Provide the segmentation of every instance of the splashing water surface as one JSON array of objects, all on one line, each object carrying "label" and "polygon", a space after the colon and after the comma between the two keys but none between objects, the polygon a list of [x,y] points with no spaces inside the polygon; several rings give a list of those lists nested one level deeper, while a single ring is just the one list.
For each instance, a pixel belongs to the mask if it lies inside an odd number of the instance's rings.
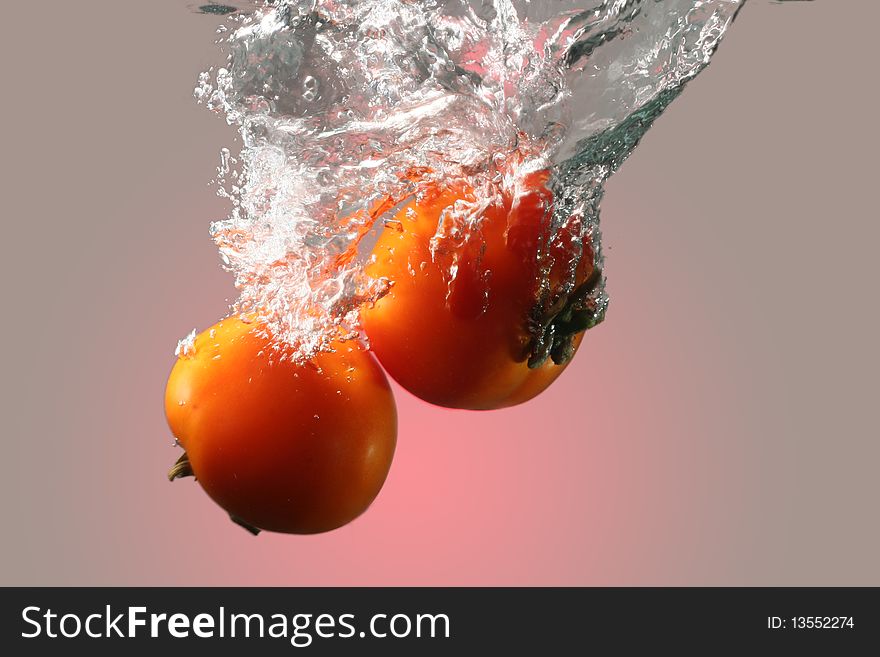
[{"label": "splashing water surface", "polygon": [[[575,231],[584,247],[566,264],[573,284],[579,257],[589,257],[600,270],[602,254],[598,220],[604,181],[621,165],[653,122],[691,79],[704,68],[744,0],[490,0],[467,2],[459,0],[292,0],[232,11],[220,29],[226,64],[200,75],[195,97],[240,129],[241,154],[221,153],[220,186],[233,205],[229,217],[212,225],[212,235],[241,292],[233,311],[263,318],[298,357],[309,357],[335,337],[357,335],[359,308],[387,292],[387,281],[369,279],[362,271],[377,232],[401,204],[437,185],[466,184],[474,195],[445,208],[432,243],[432,254],[454,286],[457,256],[468,242],[479,240],[483,210],[505,194],[511,194],[528,173],[548,169],[554,202],[547,210],[552,231]],[[592,325],[602,320],[607,303],[603,278],[583,302]]]}]

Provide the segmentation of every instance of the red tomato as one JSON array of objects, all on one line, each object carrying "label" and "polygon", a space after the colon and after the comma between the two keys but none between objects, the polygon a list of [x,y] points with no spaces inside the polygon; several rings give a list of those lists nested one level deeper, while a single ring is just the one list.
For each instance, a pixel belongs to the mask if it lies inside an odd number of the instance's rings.
[{"label": "red tomato", "polygon": [[[599,279],[589,246],[577,261],[580,245],[574,235],[575,224],[560,232],[552,240],[549,224],[552,195],[546,185],[548,173],[540,172],[527,177],[516,194],[509,193],[482,213],[479,238],[458,249],[457,274],[450,284],[448,253],[431,254],[431,242],[445,209],[461,199],[473,201],[473,191],[463,187],[433,189],[401,209],[381,233],[366,272],[376,279],[386,278],[393,283],[390,291],[371,306],[362,309],[361,320],[371,348],[387,372],[406,389],[427,402],[442,406],[469,409],[498,409],[527,401],[546,389],[564,370],[581,341],[584,320],[583,299]],[[568,266],[575,261],[574,286],[564,286]],[[544,289],[538,285],[542,278],[550,283]]]},{"label": "red tomato", "polygon": [[344,525],[362,513],[376,497],[388,474],[396,442],[396,409],[386,377],[370,354],[356,342],[336,343],[333,352],[321,353],[304,365],[280,359],[265,328],[233,318],[223,320],[196,337],[191,353],[180,356],[171,373],[165,393],[165,409],[168,423],[186,453],[170,473],[171,478],[192,473],[211,498],[246,528],[301,534],[324,532]]}]

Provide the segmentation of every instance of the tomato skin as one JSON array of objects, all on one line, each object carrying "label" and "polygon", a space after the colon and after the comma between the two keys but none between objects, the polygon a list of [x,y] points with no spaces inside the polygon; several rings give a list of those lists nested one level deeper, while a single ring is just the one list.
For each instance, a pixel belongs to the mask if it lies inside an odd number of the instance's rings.
[{"label": "tomato skin", "polygon": [[309,363],[300,366],[288,360],[280,361],[271,341],[257,325],[229,317],[196,337],[192,355],[179,358],[172,370],[165,392],[165,409],[168,423],[187,455],[195,477],[210,497],[233,517],[256,528],[285,533],[309,534],[331,530],[352,521],[370,505],[385,481],[395,449],[397,422],[394,400],[384,373],[367,351],[355,342],[336,343],[335,352],[320,353]]},{"label": "tomato skin", "polygon": [[[460,198],[469,196],[469,190],[456,189],[436,190],[402,208],[381,234],[373,250],[374,259],[365,270],[372,278],[388,278],[393,284],[389,293],[361,311],[362,325],[375,355],[392,378],[417,397],[439,406],[476,410],[499,409],[528,401],[548,387],[563,372],[568,363],[557,365],[549,358],[537,368],[528,368],[531,337],[528,326],[539,296],[540,265],[538,259],[539,242],[548,236],[546,208],[552,200],[543,171],[526,179],[523,191],[512,202],[510,197],[484,211],[479,241],[462,251],[456,278],[451,288],[431,252],[431,243],[443,210]],[[560,283],[565,253],[558,249],[556,263],[550,273],[551,284]],[[576,284],[584,282],[592,270],[592,257],[585,257],[577,269]],[[579,336],[573,342],[575,350],[581,341]]]}]

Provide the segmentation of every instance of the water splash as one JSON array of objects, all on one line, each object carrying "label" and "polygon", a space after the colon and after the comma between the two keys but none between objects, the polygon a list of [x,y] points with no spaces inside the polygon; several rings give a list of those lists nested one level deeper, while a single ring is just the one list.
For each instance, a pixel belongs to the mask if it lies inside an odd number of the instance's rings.
[{"label": "water splash", "polygon": [[195,354],[195,341],[197,333],[197,329],[193,329],[189,334],[182,339],[178,341],[177,346],[175,350],[174,355],[181,359],[190,358]]},{"label": "water splash", "polygon": [[[262,317],[299,357],[309,357],[335,337],[357,335],[359,308],[387,291],[388,283],[367,278],[362,270],[376,232],[402,203],[439,184],[466,183],[476,201],[454,203],[442,214],[432,251],[454,282],[457,254],[479,236],[484,209],[515,189],[528,173],[548,169],[554,200],[549,220],[555,232],[574,232],[585,247],[568,262],[572,286],[578,258],[591,257],[597,269],[602,266],[599,208],[605,181],[623,162],[652,123],[706,64],[745,0],[577,0],[539,3],[526,0],[293,0],[240,8],[220,28],[226,64],[200,74],[195,97],[239,129],[243,148],[237,158],[224,149],[218,170],[221,192],[233,204],[228,217],[211,225],[212,236],[241,293],[233,311]],[[603,278],[585,301],[593,325],[603,318],[607,302]]]}]

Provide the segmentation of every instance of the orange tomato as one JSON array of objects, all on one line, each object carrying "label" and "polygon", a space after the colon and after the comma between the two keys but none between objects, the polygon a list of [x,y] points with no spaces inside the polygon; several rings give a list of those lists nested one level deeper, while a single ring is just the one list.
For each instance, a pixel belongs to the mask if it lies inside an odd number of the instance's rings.
[{"label": "orange tomato", "polygon": [[[547,171],[526,176],[516,193],[504,193],[501,200],[482,211],[479,238],[448,254],[432,252],[431,243],[445,209],[461,199],[474,201],[474,191],[462,186],[430,190],[398,211],[379,237],[366,270],[370,277],[392,281],[391,291],[361,312],[362,325],[372,350],[390,376],[419,398],[440,406],[479,410],[502,408],[527,401],[546,389],[564,370],[581,341],[583,311],[578,305],[600,277],[588,245],[578,261],[579,244],[572,225],[552,237],[549,223],[552,195],[547,186]],[[458,253],[454,280],[447,275],[452,252]],[[569,264],[574,262],[574,286],[564,286]]]},{"label": "orange tomato", "polygon": [[321,352],[311,361],[302,365],[279,357],[265,328],[229,317],[197,336],[189,352],[181,355],[171,371],[165,394],[165,410],[168,423],[186,453],[168,476],[193,474],[210,497],[246,528],[302,534],[322,532],[342,526],[361,514],[376,497],[387,476],[396,444],[396,409],[387,379],[371,355],[357,342],[334,343],[335,352]]}]

